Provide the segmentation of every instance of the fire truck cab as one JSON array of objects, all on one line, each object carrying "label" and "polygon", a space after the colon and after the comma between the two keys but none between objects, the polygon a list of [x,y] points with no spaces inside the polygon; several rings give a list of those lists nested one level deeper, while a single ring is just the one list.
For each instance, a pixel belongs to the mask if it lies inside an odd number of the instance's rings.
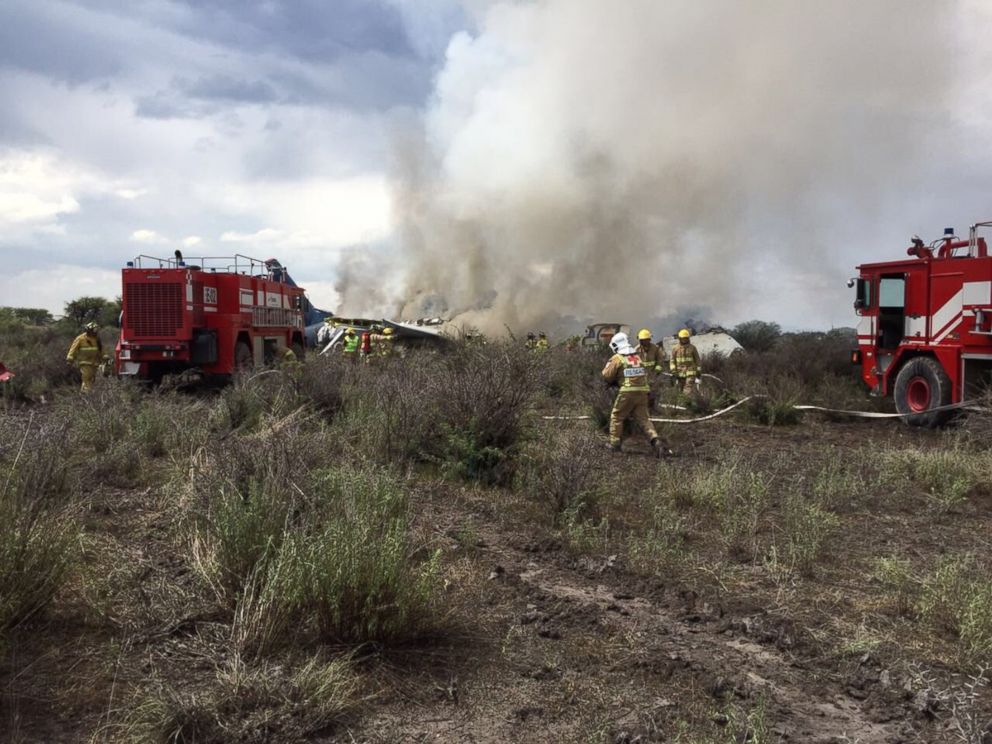
[{"label": "fire truck cab", "polygon": [[288,282],[286,270],[275,260],[262,261],[244,256],[184,258],[178,250],[174,258],[137,257],[122,270],[122,302],[121,333],[116,352],[117,374],[159,382],[163,375],[195,370],[206,377],[223,378],[277,361],[286,348],[292,348],[300,360],[304,355],[303,289]]},{"label": "fire truck cab", "polygon": [[862,378],[875,395],[892,396],[898,413],[916,414],[903,419],[913,426],[937,426],[951,414],[939,408],[969,399],[986,388],[992,378],[992,261],[985,238],[978,233],[992,225],[992,221],[972,224],[968,239],[957,239],[952,228],[945,229],[943,237],[927,245],[915,235],[904,260],[859,265],[859,276],[848,283],[856,288],[855,311],[860,318],[857,327],[858,349],[851,360],[861,365]]}]

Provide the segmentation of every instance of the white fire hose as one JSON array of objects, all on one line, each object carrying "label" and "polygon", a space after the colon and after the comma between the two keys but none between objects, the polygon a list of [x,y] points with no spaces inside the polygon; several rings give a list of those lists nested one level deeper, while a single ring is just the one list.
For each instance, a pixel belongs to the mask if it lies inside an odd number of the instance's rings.
[{"label": "white fire hose", "polygon": [[[835,409],[821,406],[809,405],[796,405],[791,407],[795,410],[806,411],[815,411],[858,418],[873,419],[885,419],[902,418],[934,412],[957,410],[967,410],[983,413],[992,413],[990,409],[979,407],[976,400],[970,400],[929,409],[925,412],[915,413],[888,413]],[[727,407],[705,416],[687,419],[648,417],[651,422],[658,423],[689,424],[711,420],[724,415],[753,399],[768,397],[763,395],[750,395]],[[592,418],[589,414],[580,416],[543,416],[542,420],[588,420]],[[684,410],[681,406],[668,406]]]}]

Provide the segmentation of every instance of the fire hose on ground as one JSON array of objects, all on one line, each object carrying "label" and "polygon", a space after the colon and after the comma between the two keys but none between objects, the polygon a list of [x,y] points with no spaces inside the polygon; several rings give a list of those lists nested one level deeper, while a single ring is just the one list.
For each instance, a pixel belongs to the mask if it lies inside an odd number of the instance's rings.
[{"label": "fire hose on ground", "polygon": [[[958,410],[965,410],[982,413],[992,413],[992,410],[978,406],[976,399],[929,409],[923,412],[905,413],[889,413],[836,409],[822,406],[810,405],[795,405],[791,407],[795,410],[804,411],[813,411],[856,418],[877,419],[890,419],[903,418],[935,412]],[[670,418],[648,417],[654,423],[661,423],[684,424],[699,423],[721,417],[749,401],[769,397],[757,394],[748,396],[720,410],[704,416],[693,418]],[[589,420],[593,417],[587,415],[578,416],[543,416],[542,420]],[[687,410],[680,406],[665,406],[682,410]]]}]

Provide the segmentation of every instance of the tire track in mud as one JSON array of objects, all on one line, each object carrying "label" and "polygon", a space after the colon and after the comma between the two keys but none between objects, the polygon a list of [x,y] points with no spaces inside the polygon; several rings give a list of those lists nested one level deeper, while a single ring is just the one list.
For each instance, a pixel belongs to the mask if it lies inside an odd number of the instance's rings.
[{"label": "tire track in mud", "polygon": [[729,630],[725,622],[719,625],[692,615],[680,617],[678,610],[663,606],[619,586],[610,586],[607,577],[589,578],[580,571],[561,567],[553,561],[543,564],[536,563],[534,554],[508,546],[501,535],[486,535],[487,551],[509,576],[517,576],[523,588],[529,587],[562,603],[584,608],[594,608],[600,620],[612,634],[651,638],[656,649],[684,668],[690,668],[733,689],[743,681],[748,689],[748,697],[759,695],[765,699],[766,712],[775,740],[813,744],[906,742],[904,723],[897,721],[882,723],[873,721],[860,703],[847,695],[839,684],[820,681],[812,682],[802,664],[773,646],[757,643],[745,634]]}]

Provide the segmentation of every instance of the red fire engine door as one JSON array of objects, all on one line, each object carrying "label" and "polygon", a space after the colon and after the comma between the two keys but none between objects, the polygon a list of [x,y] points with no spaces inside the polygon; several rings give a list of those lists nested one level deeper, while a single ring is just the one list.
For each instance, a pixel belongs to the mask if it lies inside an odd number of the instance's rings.
[{"label": "red fire engine door", "polygon": [[963,273],[959,271],[939,271],[935,265],[931,278],[931,283],[929,301],[930,312],[929,335],[931,344],[939,344],[959,328],[963,306]]}]

